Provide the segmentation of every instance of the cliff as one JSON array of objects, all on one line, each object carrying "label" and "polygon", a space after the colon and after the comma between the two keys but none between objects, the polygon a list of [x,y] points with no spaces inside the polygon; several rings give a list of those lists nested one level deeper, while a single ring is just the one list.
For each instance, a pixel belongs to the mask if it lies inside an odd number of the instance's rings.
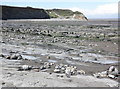
[{"label": "cliff", "polygon": [[[48,19],[52,18],[65,19],[74,19],[85,20],[83,21],[87,20],[87,19],[83,13],[77,11],[75,12],[72,11],[67,9],[54,9],[46,10],[37,8],[27,7],[20,7],[6,6],[0,5],[0,19],[6,20],[9,19]],[[2,12],[2,16],[1,14]]]},{"label": "cliff", "polygon": [[2,12],[2,17],[0,17],[0,19],[6,20],[7,19],[49,19],[50,17],[46,12],[44,9],[40,9],[28,7],[19,7],[5,6],[0,6],[0,8],[2,8],[0,11],[1,14]]},{"label": "cliff", "polygon": [[46,10],[48,14],[49,14],[51,18],[55,18],[66,19],[75,19],[84,20],[88,20],[86,16],[85,18],[85,15],[82,13],[77,11],[75,12],[71,11],[73,10],[65,9],[48,9],[50,10]]}]

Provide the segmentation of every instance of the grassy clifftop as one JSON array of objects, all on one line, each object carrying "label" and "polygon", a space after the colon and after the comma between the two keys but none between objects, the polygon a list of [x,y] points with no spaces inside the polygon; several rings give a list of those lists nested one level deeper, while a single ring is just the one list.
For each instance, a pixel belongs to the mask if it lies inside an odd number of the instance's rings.
[{"label": "grassy clifftop", "polygon": [[73,10],[65,9],[48,9],[50,10],[46,10],[50,17],[53,18],[59,18],[70,19],[74,19],[87,20],[87,18],[85,17],[83,13],[77,11],[75,12],[71,11]]}]

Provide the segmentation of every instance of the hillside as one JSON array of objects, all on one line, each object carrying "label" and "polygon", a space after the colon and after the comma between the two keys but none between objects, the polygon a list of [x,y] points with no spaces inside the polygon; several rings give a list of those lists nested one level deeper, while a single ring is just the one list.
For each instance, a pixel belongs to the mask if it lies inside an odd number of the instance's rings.
[{"label": "hillside", "polygon": [[75,12],[71,11],[73,10],[65,9],[48,9],[50,10],[46,10],[48,14],[49,14],[51,18],[55,18],[68,19],[76,19],[83,20],[87,20],[87,16],[86,18],[83,13],[77,11]]}]

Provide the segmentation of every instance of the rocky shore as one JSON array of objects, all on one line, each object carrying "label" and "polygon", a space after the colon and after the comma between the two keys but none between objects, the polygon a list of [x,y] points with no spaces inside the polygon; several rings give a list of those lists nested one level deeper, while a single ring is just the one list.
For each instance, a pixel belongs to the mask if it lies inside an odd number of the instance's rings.
[{"label": "rocky shore", "polygon": [[87,22],[73,21],[67,21],[67,24],[64,20],[62,23],[54,21],[15,21],[9,20],[7,21],[2,21],[2,27],[1,32],[2,40],[0,41],[0,45],[2,45],[2,51],[0,55],[0,61],[2,69],[0,71],[3,74],[0,74],[1,78],[1,83],[3,87],[118,87],[119,76],[118,65],[118,60],[119,56],[118,53],[117,32],[117,28],[115,24],[103,22],[107,24],[97,24]]}]

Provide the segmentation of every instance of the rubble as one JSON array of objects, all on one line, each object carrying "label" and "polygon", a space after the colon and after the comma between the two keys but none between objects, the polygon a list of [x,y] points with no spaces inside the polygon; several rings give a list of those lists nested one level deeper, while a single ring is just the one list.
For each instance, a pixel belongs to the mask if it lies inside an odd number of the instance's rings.
[{"label": "rubble", "polygon": [[94,77],[101,78],[107,78],[108,77],[109,78],[116,79],[119,75],[118,69],[114,66],[111,66],[105,71],[93,74]]}]

